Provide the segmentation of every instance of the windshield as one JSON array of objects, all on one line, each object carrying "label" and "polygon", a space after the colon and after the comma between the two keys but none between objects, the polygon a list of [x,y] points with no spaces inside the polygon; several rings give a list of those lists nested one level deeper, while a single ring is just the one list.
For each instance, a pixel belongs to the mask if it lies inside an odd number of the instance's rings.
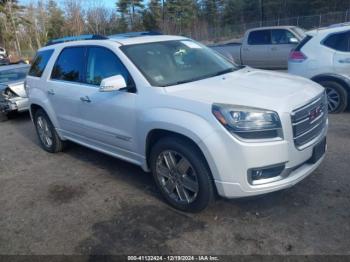
[{"label": "windshield", "polygon": [[10,82],[24,80],[29,70],[29,67],[20,67],[22,68],[17,68],[5,70],[0,71],[0,83]]},{"label": "windshield", "polygon": [[304,30],[298,27],[293,27],[293,31],[297,33],[301,38],[302,40],[306,35],[306,34]]},{"label": "windshield", "polygon": [[169,41],[143,44],[127,45],[120,48],[138,68],[153,86],[168,86],[190,82],[199,80],[231,72],[239,68],[209,48],[191,40],[178,40],[176,41]]}]

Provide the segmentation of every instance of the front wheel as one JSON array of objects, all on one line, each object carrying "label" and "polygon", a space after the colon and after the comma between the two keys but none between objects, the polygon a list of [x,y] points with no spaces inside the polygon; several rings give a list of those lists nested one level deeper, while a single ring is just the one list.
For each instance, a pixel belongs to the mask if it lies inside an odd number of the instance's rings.
[{"label": "front wheel", "polygon": [[348,100],[348,95],[346,90],[342,85],[337,82],[333,81],[321,81],[323,82],[319,82],[325,89],[327,94],[328,104],[328,111],[333,114],[338,113],[342,113],[347,108]]},{"label": "front wheel", "polygon": [[176,137],[170,137],[158,141],[151,151],[150,160],[151,168],[153,176],[158,187],[163,196],[168,203],[179,210],[191,212],[198,212],[206,208],[213,199],[213,186],[210,172],[205,160],[200,152],[194,145]]}]

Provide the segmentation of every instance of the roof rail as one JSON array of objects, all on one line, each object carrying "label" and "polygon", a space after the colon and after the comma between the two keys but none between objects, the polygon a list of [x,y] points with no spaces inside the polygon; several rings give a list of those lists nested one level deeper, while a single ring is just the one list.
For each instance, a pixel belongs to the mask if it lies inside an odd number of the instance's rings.
[{"label": "roof rail", "polygon": [[48,46],[56,44],[68,42],[72,41],[87,40],[104,40],[109,38],[101,35],[94,35],[90,34],[92,35],[85,35],[73,36],[65,37],[57,39],[56,39],[51,40],[45,45]]},{"label": "roof rail", "polygon": [[350,22],[345,22],[343,23],[333,24],[327,27],[330,28],[336,28],[340,27],[349,26],[350,24]]},{"label": "roof rail", "polygon": [[153,31],[145,31],[143,32],[130,32],[118,34],[116,34],[108,36],[108,38],[112,39],[129,38],[144,36],[149,36],[162,35],[162,33]]}]

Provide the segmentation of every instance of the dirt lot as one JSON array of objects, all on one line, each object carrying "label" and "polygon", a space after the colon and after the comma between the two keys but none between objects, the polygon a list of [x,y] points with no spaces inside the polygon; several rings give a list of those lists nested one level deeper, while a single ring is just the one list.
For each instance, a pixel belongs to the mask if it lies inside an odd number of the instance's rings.
[{"label": "dirt lot", "polygon": [[345,254],[350,255],[350,114],[332,116],[329,137],[329,151],[326,159],[322,165],[315,173],[293,188],[261,197],[239,200],[219,200],[207,210],[199,214],[184,214],[171,209],[163,202],[154,185],[150,175],[135,166],[73,144],[65,153],[55,155],[49,154],[40,149],[36,135],[27,114],[0,124],[0,254],[176,254]]}]

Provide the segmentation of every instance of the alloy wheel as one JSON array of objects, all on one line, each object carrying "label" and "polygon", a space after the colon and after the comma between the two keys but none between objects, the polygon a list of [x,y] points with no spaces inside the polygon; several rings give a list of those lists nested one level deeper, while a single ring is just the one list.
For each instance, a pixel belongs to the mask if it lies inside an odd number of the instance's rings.
[{"label": "alloy wheel", "polygon": [[182,204],[186,203],[190,204],[195,200],[198,194],[199,189],[199,185],[196,173],[192,165],[189,160],[180,154],[174,151],[164,151],[159,154],[156,163],[156,175],[159,182],[162,188],[167,194],[170,198],[177,202]]},{"label": "alloy wheel", "polygon": [[333,88],[331,88],[327,87],[326,90],[328,102],[328,108],[329,112],[333,112],[338,108],[340,104],[341,98],[340,94]]},{"label": "alloy wheel", "polygon": [[50,148],[53,144],[53,137],[46,119],[44,117],[40,116],[37,119],[37,128],[40,139],[43,144],[48,148]]}]

